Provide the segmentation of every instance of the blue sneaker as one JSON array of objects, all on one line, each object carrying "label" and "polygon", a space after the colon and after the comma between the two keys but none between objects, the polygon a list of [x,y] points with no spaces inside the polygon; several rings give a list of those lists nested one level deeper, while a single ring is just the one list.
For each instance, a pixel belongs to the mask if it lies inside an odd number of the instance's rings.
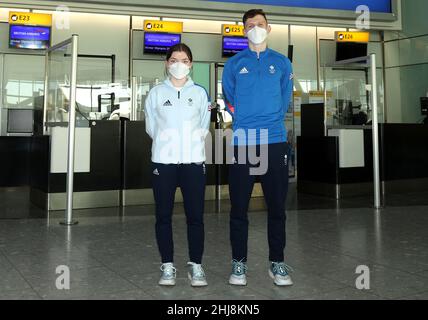
[{"label": "blue sneaker", "polygon": [[208,286],[204,271],[201,265],[202,264],[197,264],[192,262],[188,262],[189,269],[188,276],[188,277],[191,282],[191,286],[196,287]]},{"label": "blue sneaker", "polygon": [[287,265],[283,262],[271,262],[271,265],[269,269],[269,276],[274,280],[274,284],[278,285],[279,286],[289,286],[293,285],[293,283],[290,276],[289,277],[289,272],[293,272],[293,269],[289,266]]},{"label": "blue sneaker", "polygon": [[161,273],[161,277],[159,281],[159,285],[168,286],[174,286],[176,283],[176,269],[173,264],[174,263],[165,263],[160,266]]},{"label": "blue sneaker", "polygon": [[238,261],[234,259],[232,262],[232,272],[229,279],[229,284],[234,285],[243,286],[247,285],[247,281],[246,277],[247,267],[246,263],[242,262],[243,261]]}]

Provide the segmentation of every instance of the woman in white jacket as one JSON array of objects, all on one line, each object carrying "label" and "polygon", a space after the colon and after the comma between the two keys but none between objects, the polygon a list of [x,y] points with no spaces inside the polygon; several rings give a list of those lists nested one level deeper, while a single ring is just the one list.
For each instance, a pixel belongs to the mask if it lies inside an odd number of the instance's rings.
[{"label": "woman in white jacket", "polygon": [[174,264],[174,252],[172,226],[172,216],[176,189],[178,185],[183,195],[187,226],[187,234],[190,260],[188,276],[192,286],[207,286],[207,281],[201,264],[204,246],[204,227],[203,218],[206,176],[205,161],[205,137],[208,132],[210,117],[210,106],[208,94],[204,88],[194,83],[189,75],[192,66],[193,58],[190,48],[184,44],[177,44],[168,51],[166,58],[167,79],[162,83],[151,89],[146,100],[145,108],[146,122],[146,130],[152,139],[152,165],[153,189],[156,206],[156,237],[162,261],[159,285],[175,285],[176,271]]}]

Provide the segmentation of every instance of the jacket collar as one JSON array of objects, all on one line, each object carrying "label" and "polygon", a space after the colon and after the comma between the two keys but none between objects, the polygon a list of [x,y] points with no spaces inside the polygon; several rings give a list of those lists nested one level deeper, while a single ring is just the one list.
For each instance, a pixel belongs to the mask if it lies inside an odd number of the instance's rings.
[{"label": "jacket collar", "polygon": [[[261,59],[268,55],[271,50],[272,49],[266,48],[266,50],[260,52],[259,58]],[[248,52],[247,52],[249,56],[250,56],[257,59],[257,52],[253,51],[249,48],[247,48]]]},{"label": "jacket collar", "polygon": [[[194,83],[190,76],[189,76],[187,81],[183,87],[184,88],[189,87],[193,85],[194,85]],[[168,76],[166,80],[165,78],[164,84],[170,87],[175,89],[175,88],[170,79],[169,78]]]}]

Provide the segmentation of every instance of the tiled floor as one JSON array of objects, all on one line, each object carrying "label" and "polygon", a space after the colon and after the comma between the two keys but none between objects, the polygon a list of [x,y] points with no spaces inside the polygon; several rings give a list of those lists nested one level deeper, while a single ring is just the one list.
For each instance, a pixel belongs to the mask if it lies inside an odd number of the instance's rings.
[{"label": "tiled floor", "polygon": [[[307,196],[298,196],[291,190],[288,203],[286,262],[296,270],[292,275],[295,285],[287,288],[275,287],[267,275],[266,215],[262,199],[252,201],[250,217],[248,286],[242,288],[229,286],[227,280],[230,269],[230,253],[228,219],[229,201],[222,203],[221,213],[214,213],[214,203],[208,203],[205,217],[206,237],[204,264],[210,286],[203,288],[191,288],[186,275],[187,247],[185,219],[182,206],[178,206],[174,218],[175,260],[178,271],[177,285],[171,289],[157,286],[159,272],[159,257],[155,241],[153,206],[74,211],[79,224],[72,227],[59,226],[63,212],[52,212],[47,220],[46,213],[20,201],[20,196],[15,194],[12,200],[3,194],[0,199],[3,203],[0,224],[0,299],[222,299],[226,300],[245,299],[428,299],[428,210],[427,195],[407,195],[412,206],[408,206],[397,196],[388,200],[391,205],[378,212],[371,208],[371,198],[350,199],[339,203],[333,200]],[[356,267],[365,264],[370,270],[370,290],[356,290]],[[70,290],[57,290],[56,283],[61,275],[56,273],[56,268],[64,264],[70,268]],[[10,208],[4,205],[5,200],[20,202],[21,206]],[[23,219],[10,219],[12,211],[21,210]]]}]

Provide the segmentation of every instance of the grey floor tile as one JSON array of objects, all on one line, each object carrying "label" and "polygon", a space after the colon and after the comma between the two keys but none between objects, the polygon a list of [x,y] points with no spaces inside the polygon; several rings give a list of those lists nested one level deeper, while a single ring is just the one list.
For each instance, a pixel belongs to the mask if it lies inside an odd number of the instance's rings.
[{"label": "grey floor tile", "polygon": [[[422,277],[417,275],[404,272],[378,265],[369,265],[370,275],[370,292],[384,298],[393,299],[423,291],[424,289],[428,287],[428,278]],[[355,273],[356,269],[345,269],[325,274],[322,276],[334,281],[338,281],[351,287],[355,287],[357,279],[361,275]]]},{"label": "grey floor tile", "polygon": [[411,295],[405,297],[401,297],[400,300],[428,300],[428,291],[425,291],[423,292]]},{"label": "grey floor tile", "polygon": [[[159,275],[160,259],[155,236],[154,206],[74,210],[80,224],[69,228],[58,225],[65,215],[63,211],[49,213],[48,219],[31,219],[31,212],[24,203],[13,208],[6,214],[0,213],[0,289],[0,298],[91,299],[217,299],[225,300],[252,299],[396,299],[408,298],[425,299],[428,275],[428,219],[426,203],[416,205],[420,199],[428,199],[427,195],[405,195],[411,207],[403,206],[403,195],[390,197],[389,202],[394,204],[377,212],[370,208],[373,199],[361,197],[337,201],[330,199],[298,194],[291,187],[287,203],[287,235],[286,262],[296,270],[292,275],[295,285],[288,288],[276,287],[268,276],[267,212],[263,198],[252,199],[249,212],[248,267],[248,286],[243,288],[230,286],[227,282],[231,268],[231,250],[229,236],[229,219],[230,203],[227,199],[221,203],[222,213],[215,213],[215,202],[206,202],[205,226],[206,234],[203,263],[209,282],[208,288],[191,288],[186,275],[186,263],[188,259],[187,228],[182,203],[176,206],[173,217],[176,266],[179,272],[177,287],[164,288],[157,285]],[[55,270],[58,265],[69,265],[72,273],[72,290],[60,291],[55,288],[56,275]],[[355,270],[358,265],[367,265],[372,269],[370,291],[355,290]],[[0,191],[0,203],[18,203],[29,196],[12,195],[12,202]],[[20,210],[18,220],[4,219]]]},{"label": "grey floor tile", "polygon": [[21,290],[0,290],[0,300],[41,300],[41,298],[34,290],[30,289],[23,289]]},{"label": "grey floor tile", "polygon": [[351,288],[347,287],[348,288],[344,288],[337,290],[326,292],[320,293],[316,295],[306,296],[299,298],[299,300],[386,300],[378,296],[365,290],[359,290],[355,288]]},{"label": "grey floor tile", "polygon": [[130,291],[110,292],[112,293],[100,292],[95,292],[91,295],[85,296],[81,296],[77,298],[71,299],[74,300],[152,300],[152,297],[148,294],[141,290],[128,290]]},{"label": "grey floor tile", "polygon": [[44,299],[68,299],[88,297],[89,296],[94,297],[122,291],[129,291],[138,289],[135,285],[111,271],[105,268],[92,268],[90,269],[83,269],[75,271],[71,269],[70,272],[70,289],[66,289],[62,290],[57,288],[57,280],[60,274],[54,274],[31,275],[26,277],[27,280],[38,294]]},{"label": "grey floor tile", "polygon": [[248,287],[256,292],[275,300],[286,300],[305,296],[314,295],[346,287],[345,285],[332,280],[328,280],[314,274],[307,274],[300,272],[295,272],[291,274],[294,284],[291,286],[281,287],[274,285],[273,280],[269,278],[267,269],[263,272],[248,274]]},{"label": "grey floor tile", "polygon": [[427,277],[428,278],[428,270],[424,271],[416,274],[420,275],[418,276]]},{"label": "grey floor tile", "polygon": [[67,266],[71,269],[76,270],[103,266],[99,261],[84,253],[80,252],[69,252],[47,251],[48,252],[40,253],[8,256],[8,257],[15,268],[20,271],[23,275],[40,274],[49,274],[54,273],[57,267],[63,265]]},{"label": "grey floor tile", "polygon": [[[286,300],[301,297],[307,295],[316,294],[346,287],[346,285],[323,278],[315,274],[307,273],[300,271],[296,271],[291,274],[294,284],[293,286],[285,287],[279,287],[274,284],[272,279],[268,276],[268,262],[253,257],[249,257],[248,262],[249,267],[247,277],[248,283],[247,288],[257,293],[270,299]],[[223,268],[211,269],[209,265],[206,271],[215,273],[226,282],[228,281],[231,269],[229,264],[228,268]],[[228,285],[233,290],[239,290],[242,288]]]},{"label": "grey floor tile", "polygon": [[198,297],[203,295],[216,294],[225,291],[228,287],[226,279],[219,277],[216,275],[211,273],[207,273],[208,286],[204,287],[192,287],[188,278],[186,268],[181,270],[177,270],[177,274],[176,285],[171,287],[163,286],[159,286],[158,283],[160,272],[157,272],[149,274],[139,274],[127,275],[126,278],[134,284],[149,294],[155,299],[160,300],[166,300],[175,299],[180,300],[185,299],[189,299],[193,297]]},{"label": "grey floor tile", "polygon": [[6,271],[12,269],[13,267],[9,260],[6,256],[1,253],[0,254],[0,274],[2,271]]},{"label": "grey floor tile", "polygon": [[20,290],[24,290],[31,289],[31,287],[21,274],[16,270],[12,268],[13,269],[6,269],[0,270],[0,292],[7,293],[5,292]]}]

